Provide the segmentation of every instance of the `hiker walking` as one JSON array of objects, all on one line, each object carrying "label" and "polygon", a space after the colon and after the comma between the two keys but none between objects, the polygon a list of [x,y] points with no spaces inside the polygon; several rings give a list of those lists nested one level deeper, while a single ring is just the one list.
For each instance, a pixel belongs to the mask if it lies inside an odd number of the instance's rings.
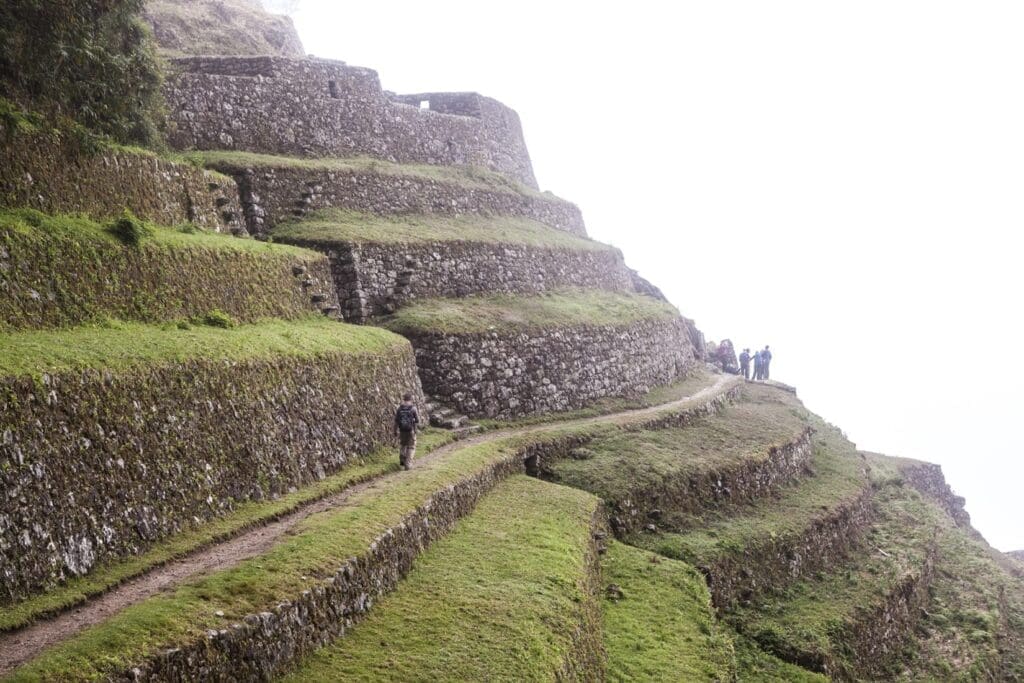
[{"label": "hiker walking", "polygon": [[739,355],[740,372],[744,377],[745,381],[750,379],[750,365],[751,357],[749,348],[745,348]]},{"label": "hiker walking", "polygon": [[763,367],[762,355],[760,351],[754,353],[753,362],[753,380],[758,381],[762,379]]},{"label": "hiker walking", "polygon": [[762,377],[765,381],[769,379],[769,371],[772,354],[767,344],[761,352],[762,362]]},{"label": "hiker walking", "polygon": [[400,449],[400,465],[405,470],[409,470],[415,455],[416,441],[416,432],[419,421],[418,411],[413,403],[413,397],[412,393],[405,393],[401,404],[396,411],[394,422],[394,434],[399,437]]}]

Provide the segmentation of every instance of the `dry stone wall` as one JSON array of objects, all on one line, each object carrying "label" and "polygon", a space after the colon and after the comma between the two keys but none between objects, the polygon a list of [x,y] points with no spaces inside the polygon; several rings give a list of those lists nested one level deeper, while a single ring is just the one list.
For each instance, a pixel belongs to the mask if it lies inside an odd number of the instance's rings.
[{"label": "dry stone wall", "polygon": [[405,333],[413,343],[424,389],[443,403],[471,416],[505,419],[576,409],[602,397],[643,394],[656,386],[670,383],[686,375],[695,364],[694,350],[689,341],[684,319],[643,320],[619,326],[566,327],[508,332],[496,332],[451,335],[415,332]]},{"label": "dry stone wall", "polygon": [[371,317],[385,315],[418,298],[455,297],[492,293],[521,293],[532,294],[568,287],[627,292],[634,290],[631,272],[624,264],[621,253],[615,249],[576,250],[561,248],[543,248],[524,245],[460,242],[333,244],[289,238],[289,242],[326,251],[330,258],[333,277],[345,320],[362,323]]},{"label": "dry stone wall", "polygon": [[197,317],[217,309],[244,323],[268,317],[295,318],[323,310],[339,310],[329,260],[312,252],[301,254],[283,248],[257,252],[227,248],[171,246],[145,243],[136,249],[111,240],[74,233],[56,234],[43,230],[27,231],[0,226],[0,324],[12,330],[75,325],[108,317],[152,322]]},{"label": "dry stone wall", "polygon": [[115,148],[87,153],[53,133],[33,134],[15,134],[5,139],[0,154],[0,207],[29,207],[51,214],[68,213],[84,213],[98,219],[114,218],[127,208],[140,217],[166,226],[190,222],[210,230],[244,232],[244,219],[239,202],[238,190],[232,178],[146,154]]},{"label": "dry stone wall", "polygon": [[672,477],[665,477],[658,485],[647,488],[636,488],[617,500],[608,500],[612,527],[618,535],[640,531],[669,511],[673,514],[697,514],[711,507],[728,503],[733,504],[757,500],[800,478],[808,467],[812,455],[811,428],[806,428],[790,441],[766,447],[766,458],[750,458],[727,468],[710,470],[697,473],[688,472]]},{"label": "dry stone wall", "polygon": [[226,163],[216,163],[217,169],[233,176],[238,183],[246,224],[250,232],[257,235],[266,235],[280,222],[303,217],[315,210],[339,208],[384,215],[400,214],[499,215],[526,217],[572,234],[586,236],[586,230],[580,210],[576,205],[547,195],[523,193],[495,188],[462,184],[454,181],[411,174],[403,175],[389,170],[357,167],[331,170],[289,167],[249,167]]},{"label": "dry stone wall", "polygon": [[236,502],[271,498],[331,474],[391,439],[392,410],[404,391],[420,391],[411,348],[397,339],[391,350],[375,355],[326,354],[314,357],[282,357],[234,362],[193,361],[111,370],[0,378],[0,542],[0,600],[7,602],[87,571],[100,561],[140,552],[160,538],[231,511]]},{"label": "dry stone wall", "polygon": [[166,82],[165,93],[174,127],[169,140],[178,149],[235,150],[295,156],[328,157],[368,156],[400,163],[477,166],[497,171],[536,189],[537,185],[517,113],[495,100],[472,93],[431,93],[400,97],[383,91],[376,71],[330,60],[277,57],[197,57],[172,60],[172,72]]}]

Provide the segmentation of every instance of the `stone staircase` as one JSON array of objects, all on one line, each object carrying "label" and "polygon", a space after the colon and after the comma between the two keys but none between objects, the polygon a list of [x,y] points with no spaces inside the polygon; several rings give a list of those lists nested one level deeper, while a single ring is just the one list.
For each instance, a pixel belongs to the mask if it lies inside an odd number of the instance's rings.
[{"label": "stone staircase", "polygon": [[302,290],[308,294],[311,305],[324,315],[332,319],[338,320],[342,319],[340,307],[337,303],[335,297],[332,292],[323,293],[315,280],[309,276],[307,267],[302,264],[297,264],[292,267],[292,273],[301,286]]},{"label": "stone staircase", "polygon": [[479,427],[469,424],[470,420],[468,416],[459,413],[455,410],[449,407],[444,406],[436,397],[428,397],[427,402],[422,406],[424,414],[428,416],[430,426],[448,430],[465,430],[468,428],[475,430]]}]

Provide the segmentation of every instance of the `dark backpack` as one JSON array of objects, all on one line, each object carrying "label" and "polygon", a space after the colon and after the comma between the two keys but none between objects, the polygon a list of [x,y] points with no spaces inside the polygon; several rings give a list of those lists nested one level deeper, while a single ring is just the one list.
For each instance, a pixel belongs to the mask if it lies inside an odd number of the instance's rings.
[{"label": "dark backpack", "polygon": [[396,420],[400,431],[407,432],[412,432],[415,428],[417,423],[415,407],[407,405],[401,405],[397,411]]}]

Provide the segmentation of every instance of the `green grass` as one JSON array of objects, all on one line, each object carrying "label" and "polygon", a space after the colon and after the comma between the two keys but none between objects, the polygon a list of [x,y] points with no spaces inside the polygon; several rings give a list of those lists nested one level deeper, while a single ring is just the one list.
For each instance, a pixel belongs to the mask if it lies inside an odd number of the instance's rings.
[{"label": "green grass", "polygon": [[515,681],[552,680],[571,650],[572,634],[587,622],[586,610],[588,573],[587,557],[592,517],[599,502],[591,496],[518,475],[505,481],[447,536],[427,550],[398,589],[381,600],[367,618],[344,638],[308,658],[286,681],[462,680]]},{"label": "green grass", "polygon": [[918,492],[896,486],[887,486],[875,495],[876,521],[869,533],[862,552],[845,565],[836,567],[830,572],[796,582],[784,591],[762,595],[749,606],[739,608],[730,618],[731,623],[743,634],[753,639],[763,648],[788,660],[835,662],[842,671],[855,671],[870,663],[855,661],[846,641],[848,629],[884,602],[904,577],[920,571],[936,531],[941,525],[942,513],[921,498]]},{"label": "green grass", "polygon": [[307,246],[327,244],[364,243],[387,244],[420,244],[432,242],[463,242],[520,245],[538,248],[554,248],[593,251],[613,251],[611,246],[549,227],[542,223],[527,218],[504,216],[451,216],[435,214],[380,216],[341,209],[325,209],[301,220],[282,223],[272,230],[275,240]]},{"label": "green grass", "polygon": [[[255,253],[296,255],[308,259],[315,259],[321,256],[315,252],[296,246],[275,244],[249,239],[240,239],[229,234],[204,231],[191,224],[171,227],[144,222],[151,231],[141,244],[168,247],[239,251]],[[0,209],[0,233],[9,232],[30,235],[44,235],[52,237],[106,242],[117,245],[122,244],[108,229],[113,222],[98,222],[87,217],[74,215],[50,215],[31,209]]]},{"label": "green grass", "polygon": [[700,565],[710,564],[720,556],[739,553],[748,546],[762,540],[803,534],[816,521],[829,515],[832,509],[861,495],[869,486],[864,463],[852,444],[843,437],[839,430],[808,414],[811,425],[817,430],[813,439],[814,452],[811,463],[813,475],[783,489],[778,496],[763,499],[747,504],[708,509],[700,515],[677,514],[668,509],[660,526],[673,531],[655,534],[638,534],[629,541],[654,552]]},{"label": "green grass", "polygon": [[326,354],[341,353],[357,355],[379,353],[408,343],[385,330],[343,324],[318,316],[291,321],[270,320],[226,329],[202,325],[182,329],[175,324],[151,325],[113,321],[108,326],[86,326],[61,330],[16,332],[0,335],[0,343],[5,351],[0,357],[0,375],[28,375],[86,369],[116,369],[156,363],[196,360],[238,360],[279,356],[313,357]]},{"label": "green grass", "polygon": [[606,594],[602,599],[604,640],[608,656],[608,681],[732,681],[734,672],[733,650],[730,638],[717,621],[703,576],[692,567],[684,563],[659,557],[627,545],[611,542],[601,564],[603,585],[615,584],[623,592],[620,600]]},{"label": "green grass", "polygon": [[[0,615],[0,631],[18,629],[46,616],[80,604],[154,568],[236,535],[247,529],[271,522],[307,504],[329,496],[357,484],[399,469],[395,448],[381,448],[342,471],[321,481],[272,501],[244,502],[228,515],[176,535],[160,543],[141,555],[103,565],[90,572],[87,576],[75,578],[61,586],[16,604],[5,606]],[[418,441],[418,454],[424,455],[452,440],[452,432],[430,429],[420,434]]]},{"label": "green grass", "polygon": [[718,470],[726,470],[752,460],[762,461],[768,458],[769,448],[790,443],[806,429],[808,415],[790,395],[760,387],[743,388],[740,401],[718,414],[701,419],[685,427],[615,434],[587,445],[587,459],[566,459],[553,463],[551,470],[555,481],[591,492],[607,501],[618,501],[649,489],[654,489]]},{"label": "green grass", "polygon": [[308,170],[317,172],[344,171],[415,178],[430,181],[448,183],[471,189],[507,192],[538,197],[553,201],[565,202],[550,193],[537,191],[499,173],[478,167],[464,166],[439,166],[424,164],[398,164],[367,157],[337,158],[302,158],[233,151],[197,151],[182,154],[178,158],[228,174],[250,168],[258,169],[263,168]]},{"label": "green grass", "polygon": [[511,436],[492,442],[465,445],[444,457],[422,465],[405,475],[385,480],[348,498],[347,506],[304,519],[286,539],[265,554],[242,563],[231,569],[195,580],[130,607],[53,648],[15,672],[13,680],[31,681],[42,680],[82,681],[103,679],[107,673],[163,648],[205,637],[208,628],[223,628],[249,614],[263,611],[318,585],[325,578],[333,575],[345,558],[363,555],[376,537],[402,520],[435,492],[474,474],[486,471],[499,462],[520,457],[521,450],[533,443],[583,437],[595,437],[615,429],[621,421],[597,425],[554,425],[527,436]]},{"label": "green grass", "polygon": [[643,320],[667,320],[679,315],[677,310],[668,303],[640,295],[605,292],[594,290],[564,290],[547,294],[528,296],[493,295],[449,299],[430,299],[417,301],[403,308],[382,322],[385,327],[400,333],[428,333],[461,334],[495,331],[512,332],[528,329],[544,329],[579,326],[620,326]]},{"label": "green grass", "polygon": [[784,661],[764,651],[748,638],[735,634],[733,638],[737,667],[737,680],[741,682],[778,683],[826,683],[829,679],[825,676]]}]

